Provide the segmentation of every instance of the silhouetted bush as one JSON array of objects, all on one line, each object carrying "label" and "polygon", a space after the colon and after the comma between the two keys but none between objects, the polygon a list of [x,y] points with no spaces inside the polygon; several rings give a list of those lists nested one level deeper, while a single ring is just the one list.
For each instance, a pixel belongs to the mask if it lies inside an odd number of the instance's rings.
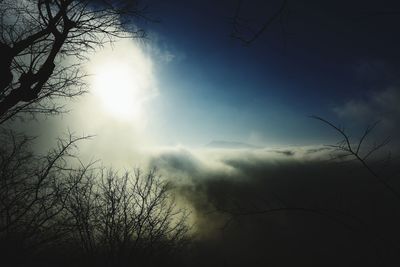
[{"label": "silhouetted bush", "polygon": [[15,265],[27,264],[27,260],[43,264],[62,261],[64,265],[74,264],[120,266],[130,263],[141,263],[151,264],[163,258],[173,259],[172,255],[186,246],[188,229],[186,210],[179,208],[174,200],[169,183],[158,176],[154,169],[144,173],[139,170],[122,174],[110,169],[95,167],[94,163],[86,165],[82,164],[73,152],[78,141],[88,137],[76,138],[69,134],[66,139],[59,139],[57,147],[44,156],[38,156],[30,151],[31,138],[3,130],[0,163],[0,248],[6,262]]}]

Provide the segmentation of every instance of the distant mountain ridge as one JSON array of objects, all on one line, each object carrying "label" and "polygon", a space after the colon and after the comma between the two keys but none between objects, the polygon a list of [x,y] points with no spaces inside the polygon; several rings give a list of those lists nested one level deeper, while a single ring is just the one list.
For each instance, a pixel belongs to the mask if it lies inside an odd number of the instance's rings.
[{"label": "distant mountain ridge", "polygon": [[234,149],[258,149],[263,147],[261,147],[250,144],[240,142],[228,141],[219,140],[215,140],[206,145],[207,148],[215,148]]}]

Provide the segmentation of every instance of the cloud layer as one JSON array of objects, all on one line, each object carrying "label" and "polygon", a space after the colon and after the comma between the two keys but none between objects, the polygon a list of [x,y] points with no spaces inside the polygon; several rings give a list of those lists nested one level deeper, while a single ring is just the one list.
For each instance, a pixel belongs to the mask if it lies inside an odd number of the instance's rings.
[{"label": "cloud layer", "polygon": [[358,125],[363,125],[370,124],[376,121],[381,121],[378,130],[381,135],[388,135],[395,136],[400,130],[399,126],[400,118],[400,88],[393,86],[380,91],[369,92],[366,96],[350,100],[341,105],[334,108],[334,112],[339,116],[339,118],[348,122],[352,122]]},{"label": "cloud layer", "polygon": [[[361,166],[356,162],[339,163],[328,160],[332,152],[325,147],[314,147],[293,147],[281,149],[206,149],[190,150],[182,148],[166,149],[157,152],[151,159],[151,165],[158,166],[161,172],[175,183],[179,197],[193,209],[193,219],[196,232],[195,253],[200,266],[204,265],[219,266],[264,266],[268,263],[272,266],[376,266],[382,259],[390,261],[396,254],[385,246],[392,246],[392,239],[400,238],[396,225],[399,221],[400,204]],[[229,212],[255,212],[294,206],[307,209],[302,211],[288,211],[232,216]],[[382,170],[381,175],[395,184],[394,178],[398,178],[398,169],[395,163]],[[313,210],[327,212],[320,215]],[[374,168],[381,166],[372,164]]]}]

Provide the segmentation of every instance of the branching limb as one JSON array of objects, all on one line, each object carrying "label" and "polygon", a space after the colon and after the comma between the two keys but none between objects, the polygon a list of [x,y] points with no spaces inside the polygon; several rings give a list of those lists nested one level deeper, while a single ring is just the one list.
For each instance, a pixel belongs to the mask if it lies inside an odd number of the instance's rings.
[{"label": "branching limb", "polygon": [[344,129],[336,125],[325,119],[318,116],[312,116],[310,117],[322,122],[327,125],[331,128],[335,130],[339,135],[343,137],[343,140],[336,145],[331,145],[329,146],[335,148],[339,151],[342,151],[348,154],[346,155],[352,157],[361,163],[364,168],[380,183],[394,196],[400,201],[400,193],[390,184],[386,180],[379,176],[377,172],[372,169],[366,160],[373,154],[380,150],[390,142],[390,138],[387,138],[380,142],[375,144],[368,150],[362,156],[362,147],[369,134],[373,131],[378,124],[378,122],[376,122],[366,128],[363,134],[359,140],[356,144],[352,144],[349,136]]},{"label": "branching limb", "polygon": [[[272,26],[272,24],[278,21],[282,23],[284,14],[287,10],[288,6],[288,0],[283,0],[279,8],[267,19],[265,21],[258,29],[254,30],[250,27],[248,19],[243,18],[240,14],[242,7],[242,2],[244,1],[239,0],[236,8],[235,13],[232,19],[232,24],[233,30],[230,36],[240,41],[246,45],[250,45],[262,35],[266,31]],[[284,31],[283,25],[281,25],[283,30]]]}]

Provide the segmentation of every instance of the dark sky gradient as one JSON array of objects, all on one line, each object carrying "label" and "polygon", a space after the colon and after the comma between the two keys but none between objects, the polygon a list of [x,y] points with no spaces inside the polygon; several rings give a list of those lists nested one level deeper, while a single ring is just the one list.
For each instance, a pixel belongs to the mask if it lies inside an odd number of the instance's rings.
[{"label": "dark sky gradient", "polygon": [[[148,0],[150,17],[159,19],[161,23],[152,23],[145,25],[176,57],[171,63],[158,69],[161,93],[166,101],[160,103],[166,120],[174,123],[163,129],[168,134],[183,143],[203,143],[213,139],[223,139],[258,142],[249,137],[254,133],[261,135],[260,143],[271,144],[299,144],[324,142],[328,138],[320,133],[320,125],[310,120],[307,116],[313,114],[324,116],[345,123],[336,117],[332,109],[342,106],[348,101],[367,98],[371,92],[378,92],[398,84],[400,35],[400,4],[396,1],[295,1],[289,1],[289,12],[284,23],[285,35],[280,24],[276,23],[250,46],[246,47],[237,40],[230,38],[232,27],[229,21],[235,11],[237,1],[162,1]],[[260,22],[279,7],[280,1],[244,1],[242,15]]]}]

